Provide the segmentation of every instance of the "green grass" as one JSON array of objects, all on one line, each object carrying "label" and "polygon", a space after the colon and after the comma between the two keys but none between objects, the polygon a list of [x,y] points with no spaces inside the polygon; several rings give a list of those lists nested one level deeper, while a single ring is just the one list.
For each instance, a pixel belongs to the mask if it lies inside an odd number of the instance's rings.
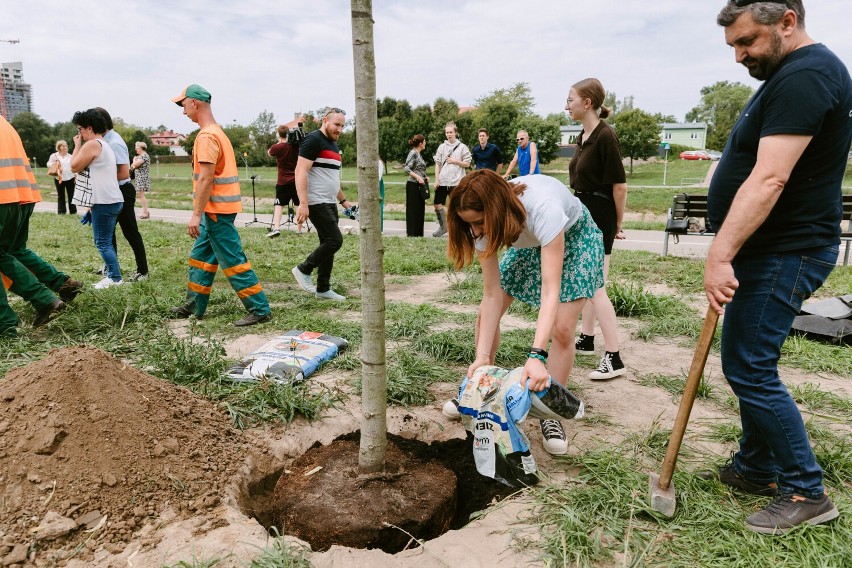
[{"label": "green grass", "polygon": [[[629,187],[627,209],[632,212],[664,215],[671,204],[673,195],[682,192],[701,192],[707,189],[690,187],[697,180],[704,181],[711,162],[674,160],[668,163],[666,175],[666,186],[663,185],[663,161],[656,161],[634,166],[633,174],[627,177]],[[189,164],[155,164],[151,165],[152,191],[147,195],[152,208],[191,209],[191,170]],[[278,170],[273,167],[250,168],[248,174],[242,165],[239,169],[242,194],[249,197],[253,189],[249,175],[259,175],[254,188],[257,199],[257,213],[272,214]],[[406,174],[391,165],[385,175],[385,204],[404,204]],[[341,174],[344,190],[352,200],[357,196],[357,169],[353,167],[344,167]],[[567,179],[568,159],[561,158],[543,166],[543,173],[555,177],[564,183]],[[53,181],[44,168],[38,168],[36,177],[43,190],[44,196],[52,200],[54,192]],[[852,170],[848,168],[844,182],[845,191],[852,192]],[[625,227],[636,229],[641,228],[627,223]]]},{"label": "green grass", "polygon": [[[675,519],[662,519],[647,508],[647,471],[657,469],[669,432],[656,421],[646,432],[626,434],[618,447],[602,442],[578,455],[558,459],[581,472],[561,482],[531,490],[540,506],[532,513],[543,528],[537,547],[546,566],[598,566],[616,563],[638,566],[840,566],[852,540],[852,448],[845,426],[852,420],[848,398],[808,383],[790,389],[809,417],[807,428],[829,489],[843,515],[828,526],[797,529],[783,539],[758,536],[743,529],[743,519],[766,501],[735,495],[715,481],[704,481],[682,467],[674,474],[679,502]],[[84,344],[97,346],[151,373],[186,386],[220,405],[240,428],[270,421],[286,422],[300,414],[312,420],[348,396],[341,391],[319,387],[319,380],[284,386],[263,381],[245,384],[221,380],[221,371],[231,363],[223,354],[223,345],[244,332],[231,326],[245,311],[223,277],[218,274],[207,316],[187,329],[185,338],[169,333],[169,308],[182,302],[186,280],[186,257],[191,244],[180,225],[152,222],[143,226],[152,276],[150,280],[97,293],[87,290],[58,319],[39,331],[27,327],[34,315],[31,307],[13,296],[11,304],[24,320],[19,338],[0,340],[0,372],[44,357],[51,348]],[[358,238],[347,235],[335,263],[332,286],[350,297],[345,303],[320,302],[296,288],[289,270],[316,246],[315,235],[287,234],[276,240],[267,240],[261,227],[240,228],[246,252],[258,274],[274,310],[274,321],[252,329],[250,333],[271,334],[299,328],[322,331],[346,338],[351,346],[320,371],[341,374],[356,385],[360,377],[360,271]],[[460,314],[414,297],[414,303],[387,303],[388,399],[392,404],[414,406],[433,403],[430,384],[458,381],[474,357],[472,309]],[[695,343],[703,314],[685,301],[703,297],[703,266],[700,261],[629,251],[615,251],[609,292],[620,316],[634,320],[637,338],[663,337]],[[459,275],[449,269],[444,241],[436,239],[386,239],[383,244],[388,281],[400,286],[417,282],[422,275],[438,273],[442,303],[475,306],[481,300],[482,282],[478,264]],[[89,231],[71,218],[39,213],[33,217],[30,243],[42,256],[89,284],[98,279],[90,270],[101,264]],[[785,344],[781,363],[815,372],[830,372],[843,377],[852,376],[852,350],[792,337]],[[307,551],[277,538],[251,565],[260,568],[311,565]],[[505,332],[495,362],[507,368],[522,365],[535,331],[524,329]],[[705,438],[735,447],[740,428],[728,418],[706,426]],[[639,384],[679,395],[685,382],[682,375],[640,375]],[[852,267],[837,267],[820,293],[852,290]],[[702,395],[716,402],[727,416],[737,411],[736,398],[705,383]],[[704,469],[725,457],[698,454],[687,449],[682,465]],[[531,322],[537,317],[537,310],[516,303],[510,313]],[[119,255],[124,269],[134,268],[129,247],[119,238]],[[195,559],[174,565],[181,568],[212,566],[219,559]],[[651,285],[666,285],[666,293],[650,293]],[[590,423],[606,426],[607,420],[591,416]]]},{"label": "green grass", "polygon": [[[847,513],[829,525],[798,528],[783,537],[768,537],[751,532],[744,527],[743,518],[767,503],[766,499],[736,495],[715,480],[705,480],[687,471],[676,470],[674,478],[678,503],[675,518],[666,519],[650,509],[647,471],[657,466],[647,458],[658,453],[662,431],[649,433],[646,440],[629,439],[617,447],[603,447],[559,460],[579,469],[578,477],[532,490],[538,506],[535,520],[540,524],[544,566],[589,566],[612,565],[617,553],[625,555],[617,565],[674,567],[719,566],[749,567],[756,566],[842,566],[849,553],[852,536],[852,519]],[[850,466],[848,450],[837,439],[828,443],[837,460],[835,470],[845,471]],[[851,491],[841,485],[830,485],[829,489],[842,510],[847,509]],[[699,469],[713,468],[715,463],[698,463]],[[826,476],[829,484],[841,481]],[[708,538],[708,534],[724,536],[719,538]],[[822,452],[821,459],[825,459],[828,452]]]}]

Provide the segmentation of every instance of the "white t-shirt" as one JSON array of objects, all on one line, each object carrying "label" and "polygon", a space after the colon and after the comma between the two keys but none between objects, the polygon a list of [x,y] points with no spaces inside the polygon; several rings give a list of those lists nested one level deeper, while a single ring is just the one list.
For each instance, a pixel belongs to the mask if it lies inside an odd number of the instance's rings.
[{"label": "white t-shirt", "polygon": [[[524,183],[527,187],[519,198],[527,214],[524,229],[516,241],[511,245],[515,248],[529,248],[547,245],[555,238],[563,234],[576,223],[582,212],[582,204],[563,183],[556,179],[542,174],[536,174],[514,179],[509,183]],[[488,239],[484,236],[476,240],[475,247],[479,252],[487,249]]]},{"label": "white t-shirt", "polygon": [[52,153],[48,159],[47,166],[48,168],[54,163],[58,161],[61,166],[61,181],[64,182],[74,178],[75,174],[71,170],[71,160],[72,156],[71,153],[67,153],[64,157],[59,154],[59,152]]}]

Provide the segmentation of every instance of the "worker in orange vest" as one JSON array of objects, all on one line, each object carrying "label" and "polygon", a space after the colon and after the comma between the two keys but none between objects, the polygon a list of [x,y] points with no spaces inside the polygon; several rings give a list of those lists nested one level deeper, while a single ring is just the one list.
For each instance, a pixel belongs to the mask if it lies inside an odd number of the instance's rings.
[{"label": "worker in orange vest", "polygon": [[215,274],[220,266],[228,280],[249,313],[233,325],[241,327],[271,321],[271,309],[257,277],[243,251],[239,234],[234,225],[236,214],[242,210],[238,170],[232,145],[213,115],[210,105],[212,97],[208,90],[194,83],[185,88],[173,101],[183,109],[183,113],[200,127],[193,149],[193,213],[187,227],[187,234],[196,241],[189,255],[189,278],[185,304],[171,309],[175,316],[202,318],[207,308]]},{"label": "worker in orange vest", "polygon": [[[36,315],[32,326],[37,327],[45,324],[67,307],[64,300],[71,301],[82,289],[82,284],[61,273],[27,247],[29,221],[36,202],[41,201],[40,193],[20,137],[4,117],[0,116],[0,270],[3,276],[3,290],[0,296],[0,334],[7,333],[15,334],[18,318],[8,305],[4,288],[8,288],[35,306]],[[60,293],[60,298],[54,294],[53,289]]]}]

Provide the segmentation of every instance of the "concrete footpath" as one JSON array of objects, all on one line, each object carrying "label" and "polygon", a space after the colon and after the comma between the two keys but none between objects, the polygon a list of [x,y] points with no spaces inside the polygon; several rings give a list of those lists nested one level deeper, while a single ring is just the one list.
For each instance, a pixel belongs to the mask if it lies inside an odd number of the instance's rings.
[{"label": "concrete footpath", "polygon": [[[625,230],[626,240],[615,240],[614,248],[621,250],[642,250],[662,254],[664,233],[660,231],[636,230]],[[704,257],[712,239],[708,237],[694,236],[681,236],[679,244],[675,244],[673,238],[670,238],[669,255],[700,258]],[[138,220],[144,235],[144,224],[152,220],[183,224],[189,221],[191,214],[190,210],[158,209],[150,208],[150,220]],[[258,223],[254,223],[254,214],[250,211],[238,214],[236,224],[241,228],[266,232],[270,225],[272,218],[272,214],[257,214]],[[383,234],[388,237],[405,237],[405,221],[389,220],[385,219]],[[56,213],[56,202],[43,201],[35,205],[35,212]],[[341,215],[340,226],[344,233],[357,231],[358,223]],[[437,222],[425,222],[424,233],[428,239],[438,227]],[[281,229],[295,231],[294,225]],[[142,210],[137,207],[137,219]]]}]

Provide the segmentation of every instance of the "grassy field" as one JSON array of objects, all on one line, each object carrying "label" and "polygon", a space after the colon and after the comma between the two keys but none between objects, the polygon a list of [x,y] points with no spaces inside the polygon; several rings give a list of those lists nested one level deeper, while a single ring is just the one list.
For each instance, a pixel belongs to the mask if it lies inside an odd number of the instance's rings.
[{"label": "grassy field", "polygon": [[[530,493],[539,503],[535,518],[542,524],[542,540],[527,544],[539,550],[545,566],[612,566],[616,555],[624,555],[632,566],[843,566],[852,551],[852,448],[847,431],[835,428],[852,422],[852,400],[813,386],[793,392],[805,407],[815,409],[808,425],[834,499],[844,514],[829,526],[798,530],[783,539],[754,535],[742,528],[741,517],[760,500],[735,498],[722,485],[679,471],[674,479],[680,494],[691,496],[673,521],[656,518],[645,504],[648,466],[658,460],[669,431],[657,428],[634,436],[618,446],[603,443],[563,462],[577,473],[566,483],[541,485]],[[222,382],[221,371],[230,363],[223,355],[222,343],[243,333],[231,326],[245,312],[221,274],[217,275],[208,313],[203,321],[190,327],[184,340],[167,333],[170,307],[182,303],[186,278],[186,256],[191,244],[182,226],[152,221],[143,228],[152,273],[150,280],[101,291],[87,291],[59,318],[41,330],[28,327],[34,315],[31,307],[13,296],[10,304],[23,318],[19,339],[0,339],[0,377],[9,369],[41,358],[53,347],[89,344],[124,358],[161,378],[182,384],[218,403],[239,427],[291,420],[298,415],[314,418],[348,394],[307,381],[296,387]],[[457,375],[474,356],[471,335],[476,313],[457,313],[413,299],[409,302],[390,302],[387,309],[389,403],[409,405],[435,404],[428,385]],[[289,269],[316,246],[315,236],[286,233],[276,240],[265,239],[261,228],[240,228],[245,248],[276,313],[273,322],[251,330],[260,333],[290,329],[316,329],[348,339],[352,349],[323,369],[355,377],[360,366],[357,353],[361,340],[360,299],[354,296],[342,303],[321,302],[295,288]],[[635,251],[614,251],[611,295],[620,316],[635,319],[637,339],[669,338],[688,343],[697,335],[699,323],[686,303],[701,293],[702,262]],[[452,277],[442,240],[390,238],[384,240],[387,281],[404,285],[428,274],[447,274],[445,303],[474,306],[481,296],[481,279],[476,268],[469,269],[465,280]],[[91,241],[91,231],[70,217],[36,213],[32,221],[30,246],[58,267],[91,284],[99,278],[90,272],[102,263]],[[852,349],[792,337],[784,346],[785,363],[812,372],[852,377]],[[332,283],[335,290],[344,294],[360,287],[358,236],[344,235],[344,246],[337,256]],[[496,364],[508,367],[520,365],[533,336],[533,329],[505,332]],[[725,409],[726,417],[713,432],[731,445],[738,436],[735,400],[710,392]],[[837,267],[818,297],[852,291],[852,267]],[[684,463],[714,466],[721,459],[686,450]],[[679,388],[678,377],[644,377],[650,388]],[[120,240],[120,261],[125,271],[133,268],[129,247]],[[511,309],[514,315],[533,321],[535,310],[521,306]],[[665,283],[671,294],[651,294],[646,287]]]},{"label": "grassy field", "polygon": [[[663,186],[664,167],[660,160],[635,165],[633,174],[628,176],[629,189],[627,208],[629,212],[653,216],[649,221],[625,221],[625,227],[629,229],[652,230],[663,230],[664,224],[662,219],[671,205],[673,195],[686,191],[703,191],[690,186],[703,182],[712,162],[675,160],[668,163],[665,174],[667,184]],[[191,210],[192,202],[191,170],[189,164],[155,164],[151,166],[152,190],[148,197],[151,208]],[[252,191],[251,175],[259,176],[255,181],[256,208],[258,213],[271,214],[273,210],[277,169],[272,167],[249,168],[239,168],[243,196],[250,196]],[[406,175],[397,164],[392,164],[385,176],[385,198],[386,220],[404,220],[405,188]],[[543,173],[557,178],[566,183],[568,179],[568,158],[560,158],[543,167]],[[347,167],[342,170],[343,189],[351,199],[357,200],[357,168]],[[44,190],[44,197],[48,200],[55,200],[52,180],[42,168],[37,173],[37,178]],[[844,182],[845,191],[852,193],[852,163],[849,164]],[[429,213],[426,220],[435,221],[434,215]]]}]

